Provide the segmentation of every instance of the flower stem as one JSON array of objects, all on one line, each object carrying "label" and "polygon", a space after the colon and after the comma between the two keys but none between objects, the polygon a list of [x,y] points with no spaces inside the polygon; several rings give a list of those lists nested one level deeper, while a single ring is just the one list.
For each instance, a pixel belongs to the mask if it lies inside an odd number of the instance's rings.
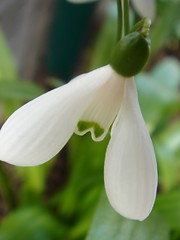
[{"label": "flower stem", "polygon": [[122,38],[123,32],[123,11],[122,4],[122,0],[117,0],[117,9],[118,13],[117,28],[117,41],[118,41]]},{"label": "flower stem", "polygon": [[129,28],[130,30],[129,23],[129,0],[117,0],[118,17],[117,28],[117,39],[118,41],[125,35],[129,33]]},{"label": "flower stem", "polygon": [[124,8],[124,32],[126,36],[129,32],[130,27],[129,26],[129,0],[123,0],[124,2],[123,6]]}]

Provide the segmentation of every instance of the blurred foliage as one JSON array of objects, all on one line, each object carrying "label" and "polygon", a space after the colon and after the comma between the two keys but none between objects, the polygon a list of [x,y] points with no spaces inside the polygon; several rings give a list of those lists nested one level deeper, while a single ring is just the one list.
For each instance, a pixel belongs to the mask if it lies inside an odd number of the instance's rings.
[{"label": "blurred foliage", "polygon": [[130,220],[123,217],[118,214],[113,210],[109,204],[104,192],[103,193],[99,202],[96,213],[94,217],[93,222],[86,240],[96,240],[100,239],[107,240],[111,239],[116,240],[122,239],[123,240],[141,240],[139,239],[146,240],[168,240],[169,238],[170,228],[166,220],[159,214],[154,210],[148,218],[144,222]]},{"label": "blurred foliage", "polygon": [[10,81],[16,79],[17,77],[16,71],[15,64],[12,57],[4,36],[1,29],[0,30],[0,51],[1,55],[0,62],[0,81],[3,80]]},{"label": "blurred foliage", "polygon": [[[102,142],[94,143],[88,134],[82,137],[74,135],[67,146],[67,155],[60,154],[51,161],[40,166],[27,168],[19,167],[13,167],[2,162],[0,166],[0,199],[1,205],[0,210],[2,221],[0,228],[0,240],[22,239],[43,240],[61,239],[70,240],[80,240],[85,238],[87,232],[86,240],[106,239],[123,240],[180,240],[180,106],[180,65],[179,61],[180,51],[179,43],[180,37],[180,30],[179,1],[157,0],[157,17],[152,27],[152,57],[146,71],[136,76],[140,104],[144,118],[151,133],[156,153],[159,170],[159,190],[154,208],[149,218],[142,222],[128,220],[115,213],[107,201],[103,188],[103,172],[104,158],[109,136]],[[0,32],[0,102],[1,124],[15,110],[24,103],[42,94],[45,90],[35,83],[21,79],[17,74],[13,58],[8,48],[2,32]],[[114,2],[109,2],[107,8],[106,15],[94,44],[89,51],[89,65],[88,70],[107,64],[116,38],[116,8]],[[60,179],[60,172],[56,172],[57,164],[67,164],[68,175],[59,183],[56,179]],[[49,78],[49,85],[58,86],[62,84],[55,79]],[[52,189],[56,184],[56,190],[50,194],[47,189]],[[133,21],[135,15],[132,9]]]},{"label": "blurred foliage", "polygon": [[20,80],[17,73],[15,65],[15,62],[7,46],[6,41],[6,40],[1,29],[0,30],[0,52],[1,56],[0,61],[0,100],[4,104],[0,107],[2,108],[2,112],[1,117],[4,116],[4,117],[1,121],[5,119],[16,109],[21,106],[24,101],[27,101],[32,99],[38,96],[44,92],[44,90],[39,86],[30,82]]},{"label": "blurred foliage", "polygon": [[16,211],[15,211],[4,220],[0,228],[1,232],[0,237],[1,240],[9,239],[8,240],[20,239],[25,240],[37,240],[41,239],[46,240],[52,239],[50,240],[55,240],[59,239],[62,235],[65,229],[62,225],[61,227],[58,221],[49,213],[48,213],[46,209],[41,207],[42,206],[30,206],[32,207],[23,208],[23,207]]},{"label": "blurred foliage", "polygon": [[171,0],[173,1],[165,0],[158,0],[157,3],[157,20],[151,34],[152,48],[152,55],[156,54],[157,51],[162,49],[163,47],[168,46],[170,42],[174,42],[174,45],[170,44],[172,49],[177,46],[179,39],[180,41],[180,29],[179,31],[180,21],[179,13],[180,5],[180,1],[178,0]]}]

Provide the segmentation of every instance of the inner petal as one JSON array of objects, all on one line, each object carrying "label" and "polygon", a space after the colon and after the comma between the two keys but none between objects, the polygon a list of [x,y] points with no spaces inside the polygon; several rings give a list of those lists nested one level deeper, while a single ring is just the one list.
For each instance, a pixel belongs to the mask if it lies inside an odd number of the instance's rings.
[{"label": "inner petal", "polygon": [[92,139],[95,141],[101,141],[106,135],[120,108],[123,93],[122,95],[124,84],[124,78],[119,75],[112,69],[108,77],[107,75],[108,80],[90,96],[89,102],[86,109],[82,115],[77,125],[75,133],[79,135],[83,135],[89,131],[91,132]]}]

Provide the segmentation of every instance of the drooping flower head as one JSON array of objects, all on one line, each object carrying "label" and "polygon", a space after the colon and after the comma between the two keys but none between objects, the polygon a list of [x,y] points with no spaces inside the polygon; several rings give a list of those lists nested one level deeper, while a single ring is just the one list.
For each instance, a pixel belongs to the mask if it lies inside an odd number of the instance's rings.
[{"label": "drooping flower head", "polygon": [[155,156],[152,143],[144,122],[140,109],[135,85],[133,76],[142,69],[149,56],[149,42],[147,35],[149,24],[149,20],[145,19],[142,26],[137,25],[139,31],[132,32],[120,40],[112,54],[110,64],[85,74],[79,76],[63,86],[53,90],[31,101],[20,108],[10,116],[3,126],[0,132],[0,159],[11,164],[22,166],[32,166],[44,163],[53,157],[62,149],[74,132],[79,135],[83,135],[90,130],[93,140],[100,141],[105,137],[111,125],[111,138],[106,153],[104,175],[106,192],[109,200],[114,209],[122,215],[131,219],[143,220],[148,216],[153,206],[155,200],[157,185],[157,169]]}]

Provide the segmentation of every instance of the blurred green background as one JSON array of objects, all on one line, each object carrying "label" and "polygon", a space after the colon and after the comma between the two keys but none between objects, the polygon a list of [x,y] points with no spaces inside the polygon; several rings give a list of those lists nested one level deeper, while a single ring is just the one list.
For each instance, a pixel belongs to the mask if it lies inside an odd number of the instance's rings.
[{"label": "blurred green background", "polygon": [[[151,214],[145,221],[141,222],[128,220],[117,214],[110,206],[104,193],[103,176],[103,169],[105,152],[109,139],[108,135],[103,142],[97,143],[93,142],[88,134],[82,137],[74,135],[64,149],[52,160],[40,166],[34,167],[16,167],[0,162],[0,240],[54,240],[58,239],[67,240],[155,240],[180,240],[180,61],[180,1],[157,0],[156,5],[156,18],[153,23],[150,37],[152,41],[152,53],[149,63],[141,74],[135,77],[138,89],[139,99],[143,115],[149,129],[154,145],[158,163],[159,179],[158,193],[155,205]],[[104,1],[78,5],[71,4],[64,0],[58,2],[52,15],[51,23],[48,28],[47,44],[40,59],[40,63],[32,79],[26,80],[16,66],[16,57],[9,46],[3,27],[0,32],[0,120],[1,126],[11,113],[26,102],[57,86],[61,85],[80,73],[89,71],[107,63],[116,39],[116,27],[117,13],[115,1]],[[132,23],[139,19],[138,13],[131,7],[131,14]]]}]

